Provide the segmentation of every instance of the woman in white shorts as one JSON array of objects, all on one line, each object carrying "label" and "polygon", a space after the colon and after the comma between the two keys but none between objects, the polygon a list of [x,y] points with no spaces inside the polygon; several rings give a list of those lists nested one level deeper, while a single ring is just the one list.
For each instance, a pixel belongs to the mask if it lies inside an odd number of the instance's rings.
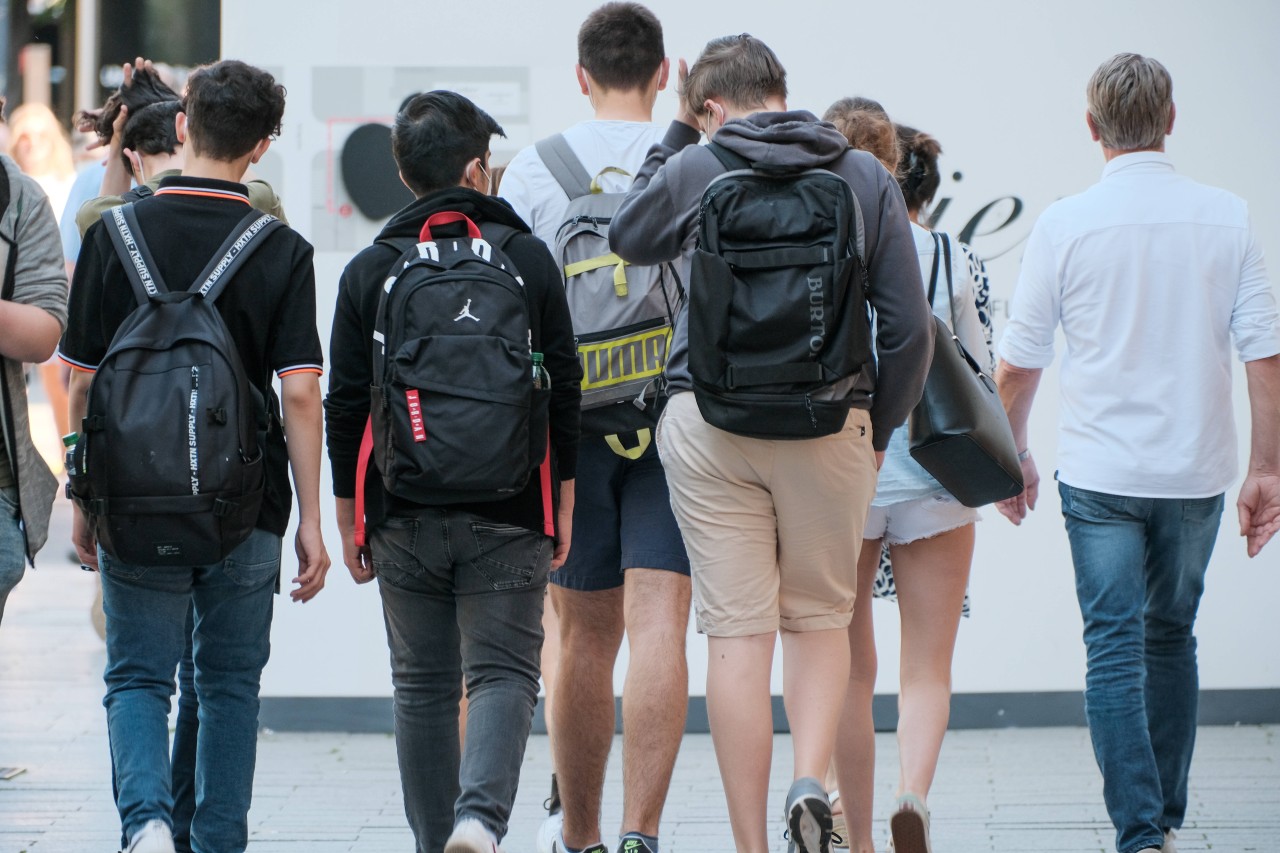
[{"label": "woman in white shorts", "polygon": [[[929,847],[927,801],[949,717],[952,657],[968,581],[978,512],[959,503],[909,456],[907,428],[896,431],[889,445],[867,521],[857,572],[857,595],[853,619],[848,630],[851,653],[850,681],[835,754],[839,787],[846,795],[839,804],[846,822],[845,843],[858,853],[874,853],[872,826],[874,778],[874,736],[872,700],[877,670],[871,603],[879,567],[882,542],[888,545],[901,620],[901,659],[898,728],[900,777],[890,825],[895,853],[928,853]],[[857,146],[873,152],[898,177],[908,208],[926,289],[933,274],[936,245],[933,233],[920,225],[920,213],[932,200],[940,184],[937,160],[942,148],[933,137],[904,126],[896,126],[896,151],[883,130],[892,126],[877,103],[852,98],[834,105],[827,115]],[[985,271],[980,260],[960,242],[949,237],[957,335],[972,355],[991,371],[993,356],[976,301],[985,297]],[[939,259],[933,311],[951,326],[952,322],[943,257]]]}]

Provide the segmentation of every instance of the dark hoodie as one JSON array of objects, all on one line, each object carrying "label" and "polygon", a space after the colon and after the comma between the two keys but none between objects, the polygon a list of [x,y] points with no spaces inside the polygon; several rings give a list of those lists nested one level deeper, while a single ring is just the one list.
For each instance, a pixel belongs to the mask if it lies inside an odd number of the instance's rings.
[{"label": "dark hoodie", "polygon": [[[400,249],[377,242],[360,252],[347,265],[340,280],[331,335],[329,389],[325,402],[328,451],[332,467],[334,495],[343,499],[355,496],[357,455],[370,405],[374,322],[381,292],[390,270],[405,249],[415,244],[426,218],[439,210],[461,210],[486,232],[486,224],[502,224],[518,230],[502,248],[521,274],[529,299],[533,349],[544,353],[546,367],[553,381],[550,420],[553,469],[558,479],[574,479],[576,469],[581,375],[564,288],[553,256],[506,203],[466,188],[452,188],[423,196],[395,214],[376,239],[396,241]],[[535,477],[520,495],[501,501],[451,506],[499,522],[542,532],[544,523],[539,482]],[[367,518],[372,529],[389,513],[411,513],[417,506],[386,494],[381,477],[371,461],[366,482]],[[483,439],[482,425],[477,425],[477,439]],[[558,501],[558,487],[552,491]]]},{"label": "dark hoodie", "polygon": [[[905,204],[896,181],[870,153],[850,149],[844,135],[807,111],[763,112],[725,123],[713,140],[753,162],[798,168],[825,167],[847,180],[857,198],[865,220],[866,260],[870,274],[869,302],[875,310],[877,362],[866,365],[853,384],[853,406],[870,410],[875,450],[886,450],[893,430],[902,424],[920,397],[932,354],[933,329]],[[652,148],[610,227],[612,250],[633,263],[651,264],[683,257],[686,273],[696,240],[697,216],[703,193],[713,179],[727,170],[709,149],[698,145],[700,132],[680,122],[673,122],[662,142]],[[688,300],[677,319],[667,373],[672,392],[693,390],[688,365]]]}]

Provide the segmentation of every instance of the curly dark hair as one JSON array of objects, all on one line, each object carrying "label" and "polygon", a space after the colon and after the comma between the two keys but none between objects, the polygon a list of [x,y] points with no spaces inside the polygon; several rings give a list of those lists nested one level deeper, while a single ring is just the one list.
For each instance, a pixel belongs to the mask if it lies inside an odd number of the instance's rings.
[{"label": "curly dark hair", "polygon": [[223,161],[235,160],[249,153],[261,140],[277,136],[280,132],[286,92],[270,73],[237,60],[223,60],[197,69],[189,76],[183,106],[190,134],[189,143],[196,154]]}]

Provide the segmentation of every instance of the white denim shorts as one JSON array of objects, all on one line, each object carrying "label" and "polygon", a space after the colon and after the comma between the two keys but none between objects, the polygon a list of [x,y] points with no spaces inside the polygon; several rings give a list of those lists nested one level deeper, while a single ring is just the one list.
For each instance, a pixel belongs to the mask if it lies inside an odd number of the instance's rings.
[{"label": "white denim shorts", "polygon": [[981,518],[977,509],[964,506],[948,493],[938,493],[921,498],[885,506],[871,506],[863,535],[868,540],[883,539],[890,545],[901,545],[933,537],[977,521]]}]

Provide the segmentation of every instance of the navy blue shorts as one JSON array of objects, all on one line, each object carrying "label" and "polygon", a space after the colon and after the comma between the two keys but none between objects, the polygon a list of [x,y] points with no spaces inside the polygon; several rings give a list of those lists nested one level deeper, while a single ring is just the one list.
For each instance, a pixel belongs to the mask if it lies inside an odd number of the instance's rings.
[{"label": "navy blue shorts", "polygon": [[[581,591],[599,591],[622,587],[626,568],[659,569],[689,575],[689,561],[671,505],[664,471],[655,444],[649,444],[639,459],[632,460],[620,455],[600,436],[581,439],[575,484],[575,502],[571,548],[565,565],[550,574],[551,582],[564,588]],[[629,447],[638,447],[636,433],[622,437]]]}]

